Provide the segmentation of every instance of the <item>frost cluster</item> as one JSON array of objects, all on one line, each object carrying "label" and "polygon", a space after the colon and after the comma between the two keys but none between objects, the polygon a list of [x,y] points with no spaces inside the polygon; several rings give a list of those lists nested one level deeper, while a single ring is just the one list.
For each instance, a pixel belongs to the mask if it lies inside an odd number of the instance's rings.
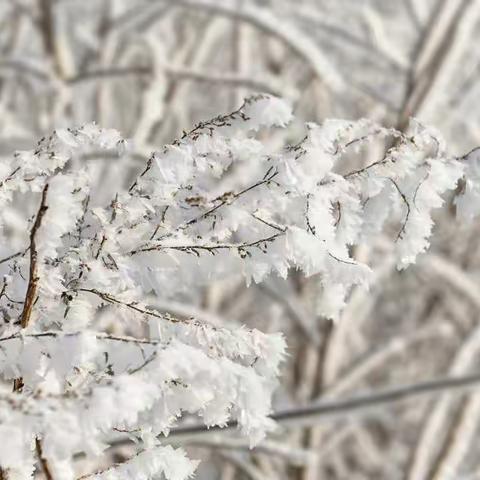
[{"label": "frost cluster", "polygon": [[[98,204],[92,187],[97,166],[90,152],[117,150],[121,155],[128,146],[118,133],[89,124],[75,129],[58,130],[40,141],[33,151],[17,152],[10,161],[0,165],[0,313],[0,373],[5,383],[0,392],[0,465],[7,478],[31,478],[39,451],[56,479],[74,479],[72,458],[75,454],[100,455],[114,434],[122,431],[146,440],[141,451],[126,463],[95,474],[100,478],[152,478],[162,472],[168,480],[183,480],[193,473],[196,463],[159,441],[185,414],[199,416],[208,427],[235,421],[254,446],[274,425],[270,418],[271,400],[286,346],[282,334],[265,334],[257,330],[237,329],[207,324],[193,318],[178,318],[155,309],[150,299],[180,296],[218,279],[242,274],[248,282],[260,282],[273,273],[285,278],[293,268],[320,278],[323,286],[322,313],[335,319],[354,286],[368,286],[371,269],[354,258],[353,249],[387,228],[395,244],[399,268],[404,268],[426,249],[432,229],[432,210],[443,205],[443,197],[467,173],[466,186],[456,205],[465,218],[477,213],[472,201],[480,195],[477,162],[450,157],[439,133],[414,122],[406,134],[365,121],[327,120],[322,125],[306,124],[304,137],[297,144],[280,147],[266,134],[292,122],[291,108],[278,98],[261,95],[247,99],[238,110],[198,124],[181,138],[153,154],[131,186],[117,192],[108,204]],[[372,140],[391,142],[382,157],[354,170],[342,173],[342,159]],[[31,214],[22,218],[13,207],[20,204]],[[23,234],[12,239],[12,225],[21,226]]]}]

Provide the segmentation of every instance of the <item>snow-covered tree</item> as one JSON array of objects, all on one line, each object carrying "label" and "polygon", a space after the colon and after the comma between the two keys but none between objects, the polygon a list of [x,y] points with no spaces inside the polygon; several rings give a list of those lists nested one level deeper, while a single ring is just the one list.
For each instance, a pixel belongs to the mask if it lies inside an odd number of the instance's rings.
[{"label": "snow-covered tree", "polygon": [[[1,271],[3,278],[0,293],[0,371],[4,382],[0,395],[0,462],[3,478],[30,478],[38,462],[50,479],[75,478],[73,459],[79,452],[95,458],[117,437],[126,435],[142,441],[136,454],[121,465],[112,465],[91,474],[103,478],[153,478],[162,472],[168,480],[183,480],[193,474],[196,464],[181,450],[162,444],[162,439],[184,415],[198,415],[207,426],[222,426],[234,420],[253,448],[275,426],[270,417],[272,395],[286,350],[282,334],[265,334],[257,330],[223,327],[194,318],[171,316],[155,308],[156,299],[186,296],[212,281],[242,275],[247,282],[261,282],[271,274],[286,277],[294,270],[319,277],[323,291],[317,307],[324,316],[336,319],[354,288],[366,288],[373,270],[353,256],[353,248],[371,242],[383,229],[392,236],[398,268],[405,268],[427,249],[433,224],[430,212],[442,205],[444,194],[455,189],[465,173],[467,177],[456,206],[467,220],[478,212],[478,151],[457,159],[449,154],[439,133],[414,121],[405,133],[366,121],[327,120],[321,125],[308,123],[298,142],[291,144],[267,140],[264,132],[278,130],[293,121],[291,108],[277,97],[259,95],[247,98],[239,109],[200,123],[177,140],[152,154],[139,176],[104,205],[94,188],[98,151],[123,153],[131,147],[117,132],[90,124],[77,128],[59,129],[39,141],[34,150],[15,152],[10,161],[0,164]],[[379,139],[391,144],[378,159],[366,158],[362,167],[342,172],[344,157]],[[12,220],[12,207],[18,203],[31,214]]]}]

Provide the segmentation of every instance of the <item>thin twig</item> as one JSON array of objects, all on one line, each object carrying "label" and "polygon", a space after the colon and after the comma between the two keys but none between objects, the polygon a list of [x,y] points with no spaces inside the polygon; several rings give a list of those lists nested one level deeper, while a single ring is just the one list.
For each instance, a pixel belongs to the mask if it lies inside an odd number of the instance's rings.
[{"label": "thin twig", "polygon": [[17,252],[9,256],[2,259],[0,259],[0,264],[5,263],[13,259],[25,254],[28,250],[28,247],[27,249],[19,252]]},{"label": "thin twig", "polygon": [[[46,338],[64,338],[75,337],[83,335],[85,332],[82,331],[65,333],[60,331],[49,331],[40,333],[22,334],[21,332],[4,337],[0,337],[0,343],[2,342],[26,338],[33,338],[37,339]],[[95,336],[98,340],[103,340],[124,343],[129,343],[151,345],[157,345],[161,343],[159,340],[154,340],[125,336],[119,336],[102,333],[96,333]]]},{"label": "thin twig", "polygon": [[232,249],[240,251],[245,251],[245,249],[256,247],[260,248],[263,245],[273,241],[279,237],[284,236],[286,232],[281,231],[268,237],[263,238],[250,242],[236,244],[232,243],[204,244],[176,245],[164,245],[160,244],[141,248],[130,252],[130,255],[134,255],[143,252],[170,250],[175,250],[190,253],[194,253],[198,255],[198,251],[206,251],[213,253],[218,250],[225,250]]},{"label": "thin twig", "polygon": [[126,302],[118,299],[107,293],[98,291],[97,289],[79,288],[81,289],[71,291],[85,292],[93,294],[101,298],[107,302],[113,304],[124,306],[144,315],[151,316],[159,319],[168,321],[173,323],[177,323],[182,322],[182,320],[165,314],[161,314],[152,310],[139,307],[137,303],[133,302]]}]

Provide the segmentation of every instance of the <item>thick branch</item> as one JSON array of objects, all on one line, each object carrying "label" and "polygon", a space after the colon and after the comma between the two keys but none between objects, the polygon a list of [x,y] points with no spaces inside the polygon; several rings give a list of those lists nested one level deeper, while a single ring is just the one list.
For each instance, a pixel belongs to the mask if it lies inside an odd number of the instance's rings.
[{"label": "thick branch", "polygon": [[[37,233],[42,223],[43,218],[48,208],[46,203],[49,185],[47,182],[43,189],[39,208],[32,228],[30,234],[30,243],[29,247],[30,253],[30,257],[29,280],[22,313],[21,316],[21,328],[23,329],[28,326],[37,296],[38,284],[39,279],[38,274],[38,254],[36,240]],[[37,455],[47,480],[53,480],[47,461],[43,456],[42,447],[40,439],[36,437],[35,442]],[[24,384],[22,378],[14,379],[13,392],[21,392]]]},{"label": "thick branch", "polygon": [[[48,207],[46,205],[46,201],[49,183],[46,183],[42,192],[42,196],[39,208],[32,228],[30,234],[30,243],[29,247],[30,253],[30,259],[29,278],[27,290],[24,302],[23,309],[20,319],[22,329],[26,328],[29,324],[35,301],[37,297],[38,283],[39,279],[38,274],[38,255],[36,243],[36,235],[41,225],[44,216]],[[23,387],[23,378],[16,378],[14,382],[13,390],[17,392],[21,391]]]},{"label": "thick branch", "polygon": [[42,448],[40,440],[37,437],[35,440],[35,444],[36,452],[42,468],[42,470],[45,476],[46,480],[53,480],[53,476],[52,475],[47,461],[44,457]]},{"label": "thick branch", "polygon": [[38,274],[38,254],[36,242],[36,235],[41,225],[44,216],[47,210],[46,199],[49,185],[47,183],[43,189],[41,201],[30,235],[30,259],[29,280],[23,309],[21,317],[21,327],[26,328],[29,323],[38,288],[38,283],[39,279]]}]

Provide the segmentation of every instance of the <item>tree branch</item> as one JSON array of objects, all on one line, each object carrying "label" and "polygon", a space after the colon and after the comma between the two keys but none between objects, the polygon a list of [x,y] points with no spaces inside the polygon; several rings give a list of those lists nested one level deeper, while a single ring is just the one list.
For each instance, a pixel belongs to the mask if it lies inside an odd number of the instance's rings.
[{"label": "tree branch", "polygon": [[[197,70],[182,66],[166,65],[162,67],[162,72],[169,77],[178,80],[186,80],[217,85],[234,88],[241,86],[260,92],[265,92],[280,96],[285,96],[285,88],[274,78],[259,79],[248,76],[243,76],[233,72],[215,73]],[[92,80],[121,78],[127,76],[147,76],[155,74],[151,66],[134,65],[122,67],[112,67],[105,69],[94,69],[80,73],[65,80],[68,84],[73,85]]]},{"label": "tree branch", "polygon": [[24,306],[21,316],[21,327],[25,328],[28,326],[30,319],[37,292],[39,279],[38,274],[38,254],[36,242],[36,235],[41,225],[44,216],[48,208],[46,204],[47,195],[49,184],[46,183],[42,192],[41,202],[30,235],[30,260],[29,279]]},{"label": "tree branch", "polygon": [[[220,2],[209,0],[162,0],[162,3],[177,8],[187,8],[191,10],[197,10],[245,22],[266,33],[278,39],[306,62],[319,80],[325,83],[334,91],[341,91],[344,87],[344,80],[331,64],[327,57],[310,38],[292,24],[284,22],[277,16],[272,14],[266,8],[258,7],[250,3],[238,9],[234,3],[226,1]],[[154,3],[148,8],[158,8],[158,4]]]},{"label": "tree branch", "polygon": [[44,458],[43,453],[42,446],[40,441],[38,437],[35,440],[35,446],[36,452],[42,468],[44,474],[46,478],[46,480],[53,480],[53,477],[50,470],[47,460]]},{"label": "tree branch", "polygon": [[[39,279],[38,274],[38,254],[36,240],[37,233],[42,223],[43,218],[48,208],[46,203],[49,185],[47,182],[43,189],[39,208],[32,228],[30,234],[30,257],[29,280],[22,313],[21,316],[21,328],[24,329],[28,326],[37,296],[38,284]],[[53,480],[47,461],[43,456],[42,448],[40,439],[37,437],[35,440],[36,451],[43,471],[47,480]],[[23,378],[19,377],[14,380],[13,391],[20,393],[24,387]]]}]

